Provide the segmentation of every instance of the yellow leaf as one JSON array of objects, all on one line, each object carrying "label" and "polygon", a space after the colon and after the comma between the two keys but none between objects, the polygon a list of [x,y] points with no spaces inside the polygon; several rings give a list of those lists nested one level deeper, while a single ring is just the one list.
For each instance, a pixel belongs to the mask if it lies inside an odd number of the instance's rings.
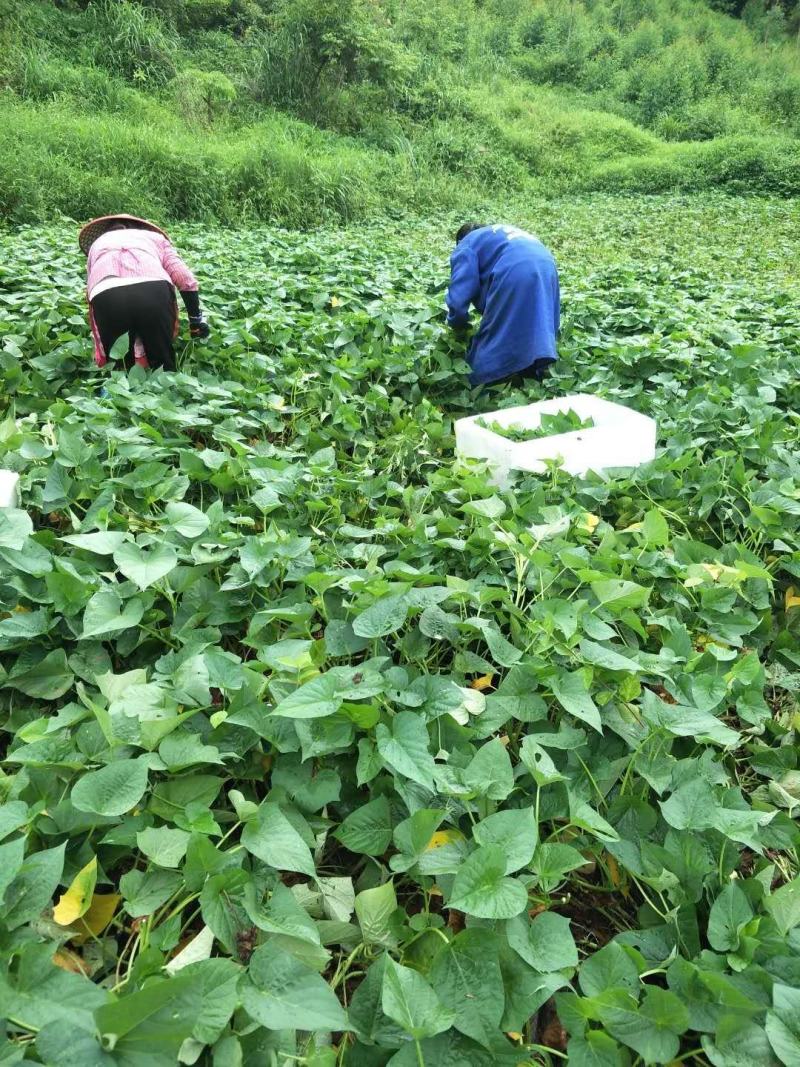
[{"label": "yellow leaf", "polygon": [[593,533],[600,522],[600,517],[592,513],[584,512],[578,519],[576,526],[579,531],[589,534]]},{"label": "yellow leaf", "polygon": [[518,1032],[510,1031],[507,1033],[507,1037],[513,1041],[520,1042],[522,1039],[522,1034]]},{"label": "yellow leaf", "polygon": [[434,833],[426,846],[425,851],[430,851],[463,839],[463,834],[459,831],[455,829],[446,829]]},{"label": "yellow leaf", "polygon": [[341,305],[341,301],[337,296],[332,296],[330,302],[330,307],[337,307]]},{"label": "yellow leaf", "polygon": [[93,896],[89,907],[85,914],[76,921],[75,926],[85,940],[90,936],[99,936],[109,924],[121,900],[120,894],[97,894]]},{"label": "yellow leaf", "polygon": [[88,968],[85,963],[78,955],[67,949],[62,948],[57,950],[52,958],[52,962],[58,967],[68,972],[85,976],[89,973]]},{"label": "yellow leaf", "polygon": [[97,860],[95,857],[76,875],[68,889],[60,898],[54,909],[53,916],[54,921],[60,925],[65,926],[70,925],[87,912],[91,903],[97,876]]},{"label": "yellow leaf", "polygon": [[725,566],[720,564],[703,563],[701,566],[711,577],[716,582],[726,570]]},{"label": "yellow leaf", "polygon": [[474,680],[470,685],[471,688],[480,691],[493,687],[494,674],[487,674]]},{"label": "yellow leaf", "polygon": [[792,608],[800,606],[800,598],[796,594],[796,589],[791,585],[787,590],[785,596],[785,610],[788,611]]},{"label": "yellow leaf", "polygon": [[605,853],[604,857],[610,881],[614,887],[620,889],[624,897],[628,897],[628,889],[624,883],[624,879],[616,860],[610,853]]}]

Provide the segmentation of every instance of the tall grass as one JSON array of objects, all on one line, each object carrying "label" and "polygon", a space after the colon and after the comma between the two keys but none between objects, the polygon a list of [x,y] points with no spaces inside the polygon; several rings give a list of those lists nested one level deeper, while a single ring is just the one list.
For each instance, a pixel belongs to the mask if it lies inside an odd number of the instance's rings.
[{"label": "tall grass", "polygon": [[87,116],[56,105],[40,108],[6,102],[0,109],[0,217],[19,223],[64,215],[78,219],[123,209],[167,219],[216,220],[232,224],[254,219],[271,220],[295,227],[360,218],[382,211],[387,204],[424,210],[432,205],[452,207],[466,198],[458,180],[439,175],[415,176],[410,162],[376,149],[369,149],[279,115],[238,132],[216,137],[188,130],[165,112],[161,122],[132,123],[117,115]]}]

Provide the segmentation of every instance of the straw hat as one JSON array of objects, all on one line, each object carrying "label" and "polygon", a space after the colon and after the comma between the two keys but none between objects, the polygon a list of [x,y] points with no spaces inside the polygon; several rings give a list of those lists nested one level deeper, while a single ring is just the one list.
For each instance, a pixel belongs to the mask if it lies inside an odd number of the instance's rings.
[{"label": "straw hat", "polygon": [[119,222],[136,224],[137,228],[143,228],[156,232],[169,239],[164,231],[152,222],[124,213],[96,218],[83,226],[79,233],[78,242],[81,249],[87,255],[92,243],[99,237],[109,230],[113,224]]}]

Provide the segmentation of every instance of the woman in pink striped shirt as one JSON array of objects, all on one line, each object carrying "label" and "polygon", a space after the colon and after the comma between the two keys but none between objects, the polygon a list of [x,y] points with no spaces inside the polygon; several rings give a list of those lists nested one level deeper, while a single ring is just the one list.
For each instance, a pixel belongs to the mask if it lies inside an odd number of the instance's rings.
[{"label": "woman in pink striped shirt", "polygon": [[172,371],[176,369],[174,343],[179,328],[175,289],[179,289],[189,317],[191,337],[204,338],[210,333],[200,308],[197,280],[161,229],[148,221],[124,214],[94,219],[80,230],[79,245],[87,255],[87,296],[90,308],[89,315],[95,346],[95,360],[98,366],[104,365],[116,340],[126,332],[130,338],[126,365],[130,366],[134,360],[141,365]]}]

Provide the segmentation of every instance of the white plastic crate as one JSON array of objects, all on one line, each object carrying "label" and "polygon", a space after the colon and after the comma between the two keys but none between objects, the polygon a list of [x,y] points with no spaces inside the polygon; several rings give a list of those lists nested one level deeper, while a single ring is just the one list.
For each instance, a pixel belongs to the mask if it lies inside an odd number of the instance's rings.
[{"label": "white plastic crate", "polygon": [[0,507],[6,507],[17,508],[19,505],[19,492],[18,488],[19,478],[19,474],[10,470],[0,469]]},{"label": "white plastic crate", "polygon": [[[591,395],[577,394],[459,419],[455,424],[457,455],[486,460],[493,468],[492,483],[501,487],[508,484],[510,470],[540,473],[547,469],[544,461],[560,459],[567,473],[578,476],[607,468],[632,468],[654,459],[657,429],[655,420],[623,406]],[[567,413],[571,409],[583,420],[591,419],[594,425],[590,428],[550,436],[527,442],[514,442],[480,425],[479,420],[488,424],[496,422],[505,428],[515,424],[529,430],[538,428],[543,414]]]}]

